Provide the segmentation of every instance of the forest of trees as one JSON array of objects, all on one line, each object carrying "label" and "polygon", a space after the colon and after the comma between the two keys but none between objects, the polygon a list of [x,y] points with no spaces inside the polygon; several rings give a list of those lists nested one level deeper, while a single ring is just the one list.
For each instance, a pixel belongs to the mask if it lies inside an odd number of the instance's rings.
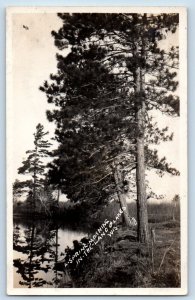
[{"label": "forest of trees", "polygon": [[[22,181],[16,180],[13,185],[14,200],[25,194],[26,200],[34,213],[40,209],[50,216],[59,206],[59,193],[65,194],[70,201],[81,206],[85,206],[92,213],[99,211],[113,200],[119,203],[121,207],[127,207],[126,197],[135,197],[137,209],[137,238],[139,242],[144,243],[149,241],[147,200],[151,195],[155,197],[155,191],[151,191],[146,178],[147,172],[152,169],[156,170],[157,175],[162,176],[166,172],[175,176],[179,176],[179,171],[171,166],[165,157],[159,157],[158,152],[153,147],[162,142],[171,141],[173,136],[168,127],[160,128],[153,117],[153,112],[158,111],[162,114],[174,117],[179,116],[179,99],[177,95],[177,76],[179,65],[179,54],[178,47],[173,46],[169,49],[163,49],[160,45],[163,40],[174,34],[178,28],[179,20],[178,14],[111,14],[105,13],[99,14],[59,13],[58,17],[62,20],[62,26],[57,32],[52,31],[55,45],[62,54],[56,54],[57,66],[57,74],[50,74],[50,78],[40,86],[40,90],[45,93],[48,101],[47,119],[55,124],[55,136],[58,146],[54,151],[42,124],[38,124],[34,136],[34,149],[26,151],[27,157],[18,170],[19,174],[25,175],[26,180]],[[129,213],[127,208],[124,212],[124,223],[127,228],[131,226]],[[68,54],[63,56],[64,49],[68,50]],[[53,197],[53,191],[57,192],[57,197]]]}]

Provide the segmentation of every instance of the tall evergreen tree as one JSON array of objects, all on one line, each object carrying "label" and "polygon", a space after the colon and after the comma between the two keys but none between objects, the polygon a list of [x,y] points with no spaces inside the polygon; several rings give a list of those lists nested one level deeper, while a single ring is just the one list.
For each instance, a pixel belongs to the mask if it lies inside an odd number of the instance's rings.
[{"label": "tall evergreen tree", "polygon": [[[49,102],[52,101],[61,109],[47,112],[49,120],[54,120],[57,124],[56,137],[61,146],[55,154],[59,157],[53,163],[49,172],[54,181],[58,178],[58,180],[65,178],[63,192],[67,194],[69,198],[75,201],[81,201],[84,197],[85,201],[95,202],[99,204],[104,203],[110,194],[113,194],[114,190],[113,186],[116,182],[114,184],[113,168],[116,169],[112,163],[121,161],[116,157],[126,151],[123,144],[128,131],[128,127],[124,125],[126,121],[124,116],[130,115],[130,110],[125,109],[125,103],[121,104],[121,97],[125,98],[125,93],[121,93],[115,91],[113,77],[97,63],[86,61],[78,72],[77,63],[73,65],[72,57],[67,57],[67,61],[63,63],[59,70],[64,81],[63,85],[53,85],[50,88],[47,83],[41,89],[47,93]],[[52,80],[58,80],[58,75],[52,75]],[[62,89],[66,92],[66,100],[63,98]],[[120,114],[116,114],[117,107],[121,107]],[[113,86],[108,85],[111,80],[113,82]],[[113,99],[119,101],[113,105]],[[126,223],[130,222],[127,216]],[[121,200],[121,193],[119,194],[119,200]],[[126,204],[123,200],[123,206]],[[105,186],[110,187],[108,190]]]},{"label": "tall evergreen tree", "polygon": [[45,160],[49,155],[50,154],[48,149],[51,145],[47,139],[45,139],[45,137],[48,133],[49,132],[44,132],[44,126],[39,123],[36,127],[36,132],[32,135],[34,135],[34,149],[26,151],[26,154],[28,154],[27,158],[22,162],[23,165],[19,168],[18,169],[18,174],[29,175],[30,175],[31,179],[27,181],[29,185],[32,194],[34,211],[36,209],[36,205],[38,190],[39,190],[44,187],[45,180],[46,166],[47,164]]},{"label": "tall evergreen tree", "polygon": [[[42,89],[47,93],[48,102],[55,103],[58,109],[48,113],[48,119],[56,121],[58,127],[56,131],[58,137],[62,124],[71,119],[75,113],[67,103],[78,104],[77,110],[79,107],[78,118],[87,102],[91,96],[90,106],[93,112],[95,107],[98,114],[102,108],[106,112],[106,100],[111,99],[107,110],[110,114],[110,108],[119,106],[114,116],[119,112],[119,119],[125,121],[129,120],[129,126],[123,126],[129,129],[131,135],[127,138],[135,140],[136,149],[135,153],[138,223],[138,235],[141,242],[148,242],[148,227],[146,197],[145,170],[147,160],[153,161],[153,167],[177,173],[174,169],[170,170],[164,158],[159,161],[157,153],[149,149],[146,137],[147,131],[152,132],[153,136],[150,141],[156,143],[160,138],[165,139],[165,130],[160,132],[154,125],[150,116],[152,110],[157,109],[170,115],[179,115],[179,99],[174,93],[177,87],[177,83],[174,79],[178,73],[174,70],[178,68],[178,49],[173,47],[167,52],[159,47],[159,42],[165,38],[169,32],[175,33],[178,25],[178,14],[161,14],[157,15],[145,14],[58,14],[63,21],[63,25],[58,32],[52,32],[56,45],[60,50],[71,44],[71,52],[66,59],[58,55],[58,74],[50,78],[54,81],[49,85],[46,81]],[[92,81],[89,62],[98,63],[104,71],[106,77],[113,80],[100,80],[99,72],[96,76],[97,80]],[[84,78],[89,80],[88,85],[80,83]],[[119,97],[108,97],[108,89],[112,96],[116,93]],[[96,83],[101,83],[101,92],[94,87],[100,86]],[[79,98],[79,94],[85,93],[85,97]],[[67,66],[68,60],[73,62],[68,64],[68,71]],[[104,90],[104,83],[108,83]],[[121,118],[121,111],[125,112]],[[99,100],[94,103],[94,98]],[[76,80],[72,84],[74,76]],[[93,94],[98,92],[99,96]],[[97,104],[102,107],[95,106]]]}]

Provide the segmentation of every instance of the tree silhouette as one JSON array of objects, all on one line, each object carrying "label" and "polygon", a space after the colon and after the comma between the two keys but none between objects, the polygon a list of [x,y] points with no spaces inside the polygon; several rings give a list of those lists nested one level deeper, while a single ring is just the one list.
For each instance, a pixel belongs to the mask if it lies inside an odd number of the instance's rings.
[{"label": "tree silhouette", "polygon": [[[77,170],[80,157],[87,149],[92,154],[96,148],[97,153],[104,150],[104,144],[98,144],[102,137],[107,138],[102,132],[108,131],[107,141],[111,141],[114,150],[121,155],[120,143],[128,140],[131,149],[128,149],[130,163],[134,163],[136,171],[138,238],[142,242],[147,242],[149,237],[148,228],[147,203],[145,173],[146,168],[154,167],[160,172],[167,171],[178,176],[178,171],[169,166],[165,158],[159,159],[156,151],[150,149],[150,143],[158,144],[160,140],[171,140],[172,136],[167,136],[167,128],[160,130],[153,121],[152,114],[153,110],[158,110],[166,114],[175,116],[179,115],[179,100],[175,93],[178,84],[176,80],[178,65],[178,48],[172,47],[166,51],[160,48],[160,41],[166,38],[169,33],[175,34],[178,24],[178,14],[82,14],[65,14],[61,13],[57,15],[63,20],[63,25],[58,32],[51,32],[55,39],[55,45],[60,49],[64,49],[67,45],[71,45],[71,52],[65,57],[57,55],[58,73],[50,76],[51,82],[45,82],[41,89],[47,94],[48,102],[56,104],[56,109],[47,112],[48,120],[57,122],[56,139],[60,143],[59,154],[60,160],[64,161],[69,175]],[[82,153],[79,153],[78,146],[82,145],[81,136],[85,145],[89,145],[93,139],[96,144],[93,149],[82,148]],[[84,182],[82,189],[86,190],[86,176],[78,174],[80,182]],[[105,173],[94,182],[111,176]],[[94,114],[99,116],[99,120],[89,120]],[[69,185],[71,176],[64,175]],[[96,185],[98,194],[100,199],[100,187]],[[91,189],[91,198],[94,198],[94,190]],[[103,166],[103,158],[101,154],[100,165]],[[121,191],[120,183],[118,182],[117,187]],[[98,165],[94,164],[96,171]],[[91,141],[89,139],[92,130]],[[112,167],[117,165],[113,162]],[[123,159],[119,165],[124,163]]]},{"label": "tree silhouette", "polygon": [[[56,269],[56,265],[59,259],[59,255],[58,230],[58,225],[55,225],[50,222],[46,222],[36,223],[34,221],[30,221],[30,223],[25,225],[25,230],[19,225],[14,225],[13,248],[17,253],[22,253],[21,258],[14,259],[13,264],[17,270],[16,272],[20,274],[22,278],[19,283],[21,285],[26,286],[29,288],[38,287],[53,286],[58,287],[60,280],[62,276],[62,272],[61,272]],[[47,279],[47,273],[51,273],[50,274]]]},{"label": "tree silhouette", "polygon": [[29,175],[30,175],[31,179],[29,182],[29,180],[25,182],[25,180],[23,183],[29,186],[31,195],[30,196],[33,200],[33,205],[34,211],[36,210],[36,206],[38,191],[42,188],[44,187],[45,181],[46,162],[44,161],[49,155],[50,154],[48,150],[51,145],[48,140],[45,139],[45,137],[48,133],[49,132],[44,132],[44,126],[39,123],[36,127],[36,131],[34,134],[34,148],[35,149],[26,151],[26,154],[28,154],[27,158],[22,163],[23,165],[19,168],[18,169],[18,174]]}]

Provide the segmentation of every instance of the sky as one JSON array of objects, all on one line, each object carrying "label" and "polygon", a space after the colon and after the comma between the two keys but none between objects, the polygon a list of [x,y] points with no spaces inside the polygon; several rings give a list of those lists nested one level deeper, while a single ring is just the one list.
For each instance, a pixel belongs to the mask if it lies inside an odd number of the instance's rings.
[{"label": "sky", "polygon": [[[12,56],[11,60],[12,68],[12,105],[13,109],[12,116],[12,143],[13,151],[12,155],[13,177],[13,181],[18,177],[17,170],[21,165],[22,160],[25,159],[25,152],[33,147],[33,134],[38,123],[43,123],[45,130],[49,130],[51,138],[55,129],[53,123],[49,123],[46,118],[45,111],[50,107],[47,102],[46,95],[38,89],[43,83],[43,82],[49,78],[49,74],[56,72],[56,54],[58,50],[54,45],[53,39],[51,35],[51,30],[57,30],[61,27],[62,23],[55,13],[14,13],[12,20]],[[155,112],[154,116],[160,127],[164,127],[168,126],[174,134],[173,142],[162,143],[157,147],[160,157],[166,156],[173,166],[179,169],[179,133],[179,118],[166,117],[159,113]],[[153,172],[149,172],[148,177],[151,186],[155,193],[165,195],[165,199],[172,199],[174,195],[179,193],[179,182],[180,178],[169,175],[165,175],[161,178]],[[177,34],[168,38],[161,46],[166,49],[172,44],[176,45],[179,42]],[[62,53],[65,55],[66,50]]]}]

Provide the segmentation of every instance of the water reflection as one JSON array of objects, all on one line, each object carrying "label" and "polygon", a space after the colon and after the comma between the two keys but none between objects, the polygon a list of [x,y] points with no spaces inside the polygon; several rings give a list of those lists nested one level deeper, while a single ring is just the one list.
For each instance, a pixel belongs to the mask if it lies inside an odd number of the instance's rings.
[{"label": "water reflection", "polygon": [[42,221],[33,221],[31,222],[14,220],[13,246],[14,254],[14,258],[13,262],[14,268],[14,287],[36,288],[43,287],[58,287],[64,274],[63,270],[61,271],[55,268],[56,263],[63,260],[65,255],[64,249],[67,247],[72,247],[74,240],[79,240],[88,234],[81,231],[70,229],[62,224],[58,224],[48,220]]}]

